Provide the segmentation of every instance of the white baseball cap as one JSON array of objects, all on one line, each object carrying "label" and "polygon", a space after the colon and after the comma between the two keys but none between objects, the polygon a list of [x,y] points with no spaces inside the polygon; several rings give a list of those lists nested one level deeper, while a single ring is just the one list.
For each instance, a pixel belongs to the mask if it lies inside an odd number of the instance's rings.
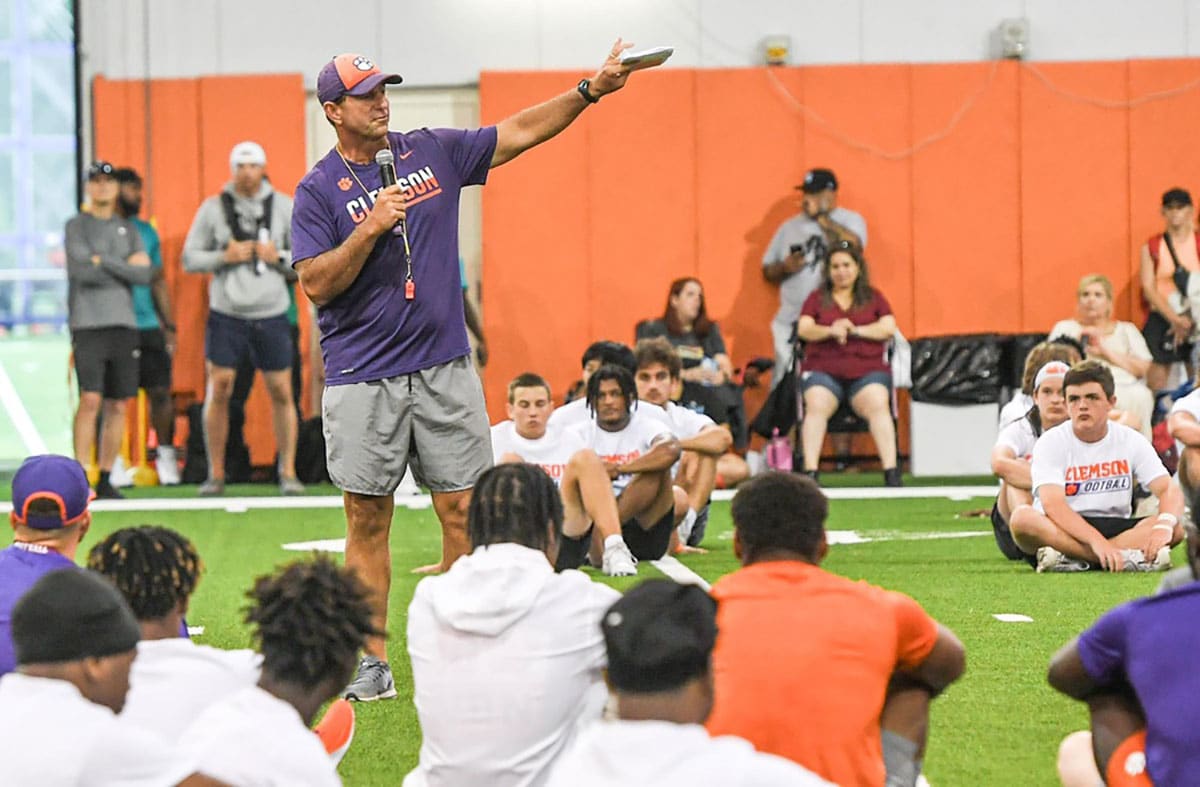
[{"label": "white baseball cap", "polygon": [[251,141],[243,141],[233,147],[230,154],[230,164],[231,172],[236,172],[238,164],[254,164],[265,166],[267,162],[265,151],[258,143]]},{"label": "white baseball cap", "polygon": [[1062,379],[1069,372],[1070,368],[1067,364],[1061,361],[1051,361],[1042,366],[1035,377],[1034,390],[1038,389],[1046,380],[1055,378]]}]

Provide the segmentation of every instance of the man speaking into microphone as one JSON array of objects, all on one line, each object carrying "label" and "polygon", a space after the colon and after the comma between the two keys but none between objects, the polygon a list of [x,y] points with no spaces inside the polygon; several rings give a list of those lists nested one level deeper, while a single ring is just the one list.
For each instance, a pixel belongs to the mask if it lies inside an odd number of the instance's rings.
[{"label": "man speaking into microphone", "polygon": [[[317,305],[326,374],[323,413],[330,478],[342,490],[347,521],[346,564],[356,569],[371,592],[376,629],[386,629],[390,566],[389,536],[395,491],[411,461],[416,478],[430,489],[443,534],[442,561],[426,569],[443,571],[467,551],[466,512],[474,482],[492,462],[488,421],[481,385],[470,361],[458,266],[459,193],[463,187],[484,184],[489,171],[561,132],[590,105],[623,86],[630,72],[619,60],[627,46],[619,38],[596,74],[543,103],[521,111],[493,126],[473,130],[421,129],[405,133],[390,132],[386,85],[401,83],[400,75],[382,72],[369,58],[354,54],[340,54],[323,67],[317,78],[317,94],[338,144],[312,168],[297,187],[293,220],[293,265],[309,298]],[[359,672],[345,692],[347,697],[369,700],[396,696],[383,637],[368,638]],[[395,166],[394,185],[384,185],[392,176],[385,150]]]}]

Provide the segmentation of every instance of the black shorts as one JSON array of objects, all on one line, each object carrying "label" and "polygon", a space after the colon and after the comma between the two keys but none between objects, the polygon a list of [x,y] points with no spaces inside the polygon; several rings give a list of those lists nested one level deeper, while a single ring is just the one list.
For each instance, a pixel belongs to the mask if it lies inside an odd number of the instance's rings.
[{"label": "black shorts", "polygon": [[1180,361],[1187,362],[1191,359],[1192,343],[1177,344],[1169,337],[1170,325],[1164,317],[1156,312],[1151,312],[1142,330],[1143,335],[1152,356],[1153,363],[1167,365]]},{"label": "black shorts", "polygon": [[73,358],[80,393],[101,393],[104,399],[121,400],[136,396],[138,388],[139,363],[138,332],[135,328],[107,327],[73,330],[71,334]]},{"label": "black shorts", "polygon": [[577,538],[573,538],[565,536],[560,537],[558,555],[554,567],[556,573],[569,569],[578,569],[584,565],[588,556],[592,538],[593,528],[589,528],[587,532]]},{"label": "black shorts", "polygon": [[1107,539],[1111,539],[1137,525],[1142,520],[1138,518],[1104,517],[1092,516],[1082,517]]},{"label": "black shorts", "polygon": [[644,529],[634,518],[622,523],[622,536],[631,553],[640,561],[652,561],[662,558],[668,550],[671,534],[674,529],[674,512],[672,508],[649,529]]},{"label": "black shorts", "polygon": [[139,331],[139,387],[147,390],[169,388],[171,384],[171,355],[167,352],[164,333],[159,329],[144,329]]},{"label": "black shorts", "polygon": [[258,320],[248,320],[210,311],[206,329],[206,359],[218,367],[237,369],[243,359],[248,359],[253,368],[266,372],[286,370],[291,366],[294,353],[290,327],[285,315]]}]

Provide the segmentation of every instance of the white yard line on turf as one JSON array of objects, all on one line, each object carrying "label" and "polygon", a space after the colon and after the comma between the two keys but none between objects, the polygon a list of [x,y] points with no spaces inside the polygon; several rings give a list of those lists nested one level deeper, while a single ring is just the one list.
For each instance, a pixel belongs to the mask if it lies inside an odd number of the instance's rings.
[{"label": "white yard line on turf", "polygon": [[665,556],[658,560],[650,561],[650,564],[671,579],[680,584],[691,584],[699,586],[706,591],[710,590],[710,584],[703,578],[672,556]]},{"label": "white yard line on turf", "polygon": [[0,363],[0,403],[7,412],[25,446],[27,455],[36,455],[48,453],[47,445],[36,428],[2,363]]},{"label": "white yard line on turf", "polygon": [[[340,496],[314,496],[282,497],[264,496],[258,497],[172,498],[131,498],[123,500],[96,500],[90,507],[95,512],[115,511],[124,512],[158,511],[227,510],[233,513],[241,513],[253,509],[331,509],[342,508],[344,502]],[[997,494],[998,488],[986,486],[879,488],[836,488],[823,490],[828,498],[839,500],[937,498],[956,500],[991,497]],[[429,508],[431,504],[430,495],[415,495],[397,499],[396,506],[417,510]],[[712,496],[712,500],[727,501],[733,498],[733,490],[716,490]],[[9,513],[12,504],[0,501],[0,513]],[[41,452],[46,452],[42,443]]]}]

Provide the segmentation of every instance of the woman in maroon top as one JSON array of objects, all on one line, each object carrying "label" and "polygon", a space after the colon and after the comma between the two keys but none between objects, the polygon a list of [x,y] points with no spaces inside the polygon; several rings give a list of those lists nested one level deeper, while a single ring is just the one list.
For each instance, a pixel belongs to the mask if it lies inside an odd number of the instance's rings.
[{"label": "woman in maroon top", "polygon": [[886,357],[886,345],[897,329],[888,300],[870,285],[866,263],[853,247],[843,242],[832,251],[825,262],[822,285],[805,301],[797,327],[798,337],[806,343],[800,384],[804,399],[804,417],[801,430],[805,472],[816,479],[828,420],[847,399],[853,411],[867,422],[879,452],[886,486],[901,486],[897,463],[895,430],[890,403],[891,370]]}]

